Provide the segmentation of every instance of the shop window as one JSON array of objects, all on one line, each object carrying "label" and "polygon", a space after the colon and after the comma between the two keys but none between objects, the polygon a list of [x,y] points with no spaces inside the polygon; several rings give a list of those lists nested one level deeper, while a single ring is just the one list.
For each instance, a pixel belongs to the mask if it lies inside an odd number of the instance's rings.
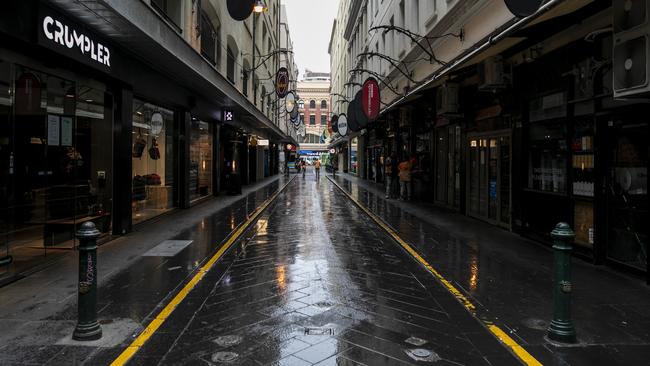
[{"label": "shop window", "polygon": [[174,205],[174,171],[173,112],[169,110],[134,98],[133,114],[132,176],[133,174],[132,193],[133,222],[138,223],[169,211]]},{"label": "shop window", "polygon": [[213,160],[212,156],[213,146],[213,138],[211,125],[202,121],[193,119],[191,125],[189,188],[191,200],[195,200],[212,194],[212,170]]},{"label": "shop window", "polygon": [[567,193],[567,160],[566,121],[560,121],[558,122],[547,122],[531,123],[529,135],[530,142],[529,147],[529,178],[528,187],[534,190],[559,193]]},{"label": "shop window", "polygon": [[350,141],[350,161],[349,159],[350,164],[349,169],[350,169],[350,173],[354,174],[358,174],[358,165],[357,156],[358,142],[358,138],[356,137]]},{"label": "shop window", "polygon": [[[103,235],[100,240],[107,238],[111,228],[112,194],[112,114],[105,109],[105,101],[110,98],[102,84],[86,79],[83,84],[39,71],[0,61],[0,197],[0,227],[2,234],[0,245],[0,258],[10,255],[14,260],[9,266],[0,268],[0,277],[19,274],[48,259],[52,259],[67,252],[61,249],[73,249],[76,245],[75,233],[83,222],[93,222]],[[15,74],[13,81],[8,77]]]}]

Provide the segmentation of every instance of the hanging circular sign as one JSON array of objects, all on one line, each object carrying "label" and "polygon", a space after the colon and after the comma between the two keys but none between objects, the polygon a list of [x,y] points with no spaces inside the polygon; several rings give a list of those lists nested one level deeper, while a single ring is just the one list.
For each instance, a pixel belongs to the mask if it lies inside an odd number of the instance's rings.
[{"label": "hanging circular sign", "polygon": [[380,110],[380,92],[378,83],[375,78],[369,77],[364,83],[362,89],[362,109],[364,114],[367,118],[369,122],[374,122],[378,118]]},{"label": "hanging circular sign", "polygon": [[348,126],[347,116],[344,114],[340,114],[342,115],[339,115],[337,123],[338,127],[338,133],[342,136],[347,136]]},{"label": "hanging circular sign", "polygon": [[336,153],[336,149],[332,148],[329,150],[330,154],[335,154]]},{"label": "hanging circular sign", "polygon": [[289,83],[289,72],[286,67],[281,67],[278,71],[276,75],[276,84],[275,82],[277,96],[281,99],[286,97],[288,93]]},{"label": "hanging circular sign", "polygon": [[363,94],[360,89],[356,94],[354,100],[354,107],[355,119],[357,123],[359,130],[365,128],[369,121],[363,111],[362,98],[363,100]]},{"label": "hanging circular sign", "polygon": [[358,123],[356,119],[356,99],[353,99],[348,105],[346,117],[347,117],[347,121],[348,129],[353,132],[356,132],[360,130]]},{"label": "hanging circular sign", "polygon": [[338,122],[339,116],[337,115],[333,115],[331,119],[331,124],[332,132],[337,133],[338,131]]},{"label": "hanging circular sign", "polygon": [[285,108],[287,113],[292,113],[295,109],[296,111],[296,97],[294,93],[292,92],[288,92],[285,97]]},{"label": "hanging circular sign", "polygon": [[233,19],[237,21],[241,21],[246,20],[250,16],[253,11],[253,7],[255,2],[254,0],[227,0],[227,8],[230,15]]},{"label": "hanging circular sign", "polygon": [[294,108],[292,112],[290,112],[290,117],[293,123],[295,124],[299,124],[300,120],[299,119],[299,113],[297,108]]},{"label": "hanging circular sign", "polygon": [[538,11],[543,1],[544,0],[505,0],[505,3],[510,12],[516,16],[521,18],[528,17]]},{"label": "hanging circular sign", "polygon": [[158,112],[153,112],[151,116],[150,126],[151,128],[150,130],[151,134],[156,136],[160,134],[162,132],[163,126],[163,117],[162,113]]}]

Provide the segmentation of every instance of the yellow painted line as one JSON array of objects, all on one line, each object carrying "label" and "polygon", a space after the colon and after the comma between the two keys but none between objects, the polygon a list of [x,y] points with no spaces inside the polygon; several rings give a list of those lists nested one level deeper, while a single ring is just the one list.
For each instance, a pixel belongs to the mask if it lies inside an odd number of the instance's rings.
[{"label": "yellow painted line", "polygon": [[363,211],[378,225],[386,232],[415,259],[437,278],[448,291],[477,319],[481,321],[492,334],[523,363],[530,366],[539,366],[543,365],[499,327],[488,321],[476,317],[476,306],[449,281],[445,278],[434,268],[414,249],[399,236],[397,232],[364,205],[356,199],[337,183],[329,177],[326,177],[358,207]]},{"label": "yellow painted line", "polygon": [[163,324],[166,320],[186,297],[189,293],[203,278],[214,265],[223,255],[239,238],[261,214],[290,183],[296,177],[294,177],[276,192],[259,207],[249,217],[244,223],[239,226],[235,232],[231,234],[224,244],[219,249],[197,272],[191,279],[158,314],[137,337],[111,364],[111,366],[121,366],[126,364]]}]

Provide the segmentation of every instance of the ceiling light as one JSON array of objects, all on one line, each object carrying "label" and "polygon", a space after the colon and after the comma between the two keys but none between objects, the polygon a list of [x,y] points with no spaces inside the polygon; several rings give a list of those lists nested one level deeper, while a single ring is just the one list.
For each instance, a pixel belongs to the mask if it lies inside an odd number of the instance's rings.
[{"label": "ceiling light", "polygon": [[90,103],[91,103],[95,100],[91,99],[85,99],[85,102]]},{"label": "ceiling light", "polygon": [[255,5],[254,3],[253,11],[256,13],[260,13],[264,12],[268,10],[267,6],[264,4],[262,0],[256,0]]}]

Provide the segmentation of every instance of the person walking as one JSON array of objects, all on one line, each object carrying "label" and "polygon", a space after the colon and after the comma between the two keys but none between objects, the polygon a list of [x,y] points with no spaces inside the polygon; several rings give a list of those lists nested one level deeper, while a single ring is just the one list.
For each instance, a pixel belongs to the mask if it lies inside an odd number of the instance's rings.
[{"label": "person walking", "polygon": [[393,155],[391,156],[387,156],[384,160],[385,184],[385,198],[388,199],[393,198],[393,186],[397,172],[397,158]]},{"label": "person walking", "polygon": [[306,175],[307,166],[306,161],[306,160],[303,159],[301,162],[302,176],[304,179]]},{"label": "person walking", "polygon": [[411,183],[412,163],[407,159],[400,163],[398,167],[399,173],[398,172],[399,177],[400,187],[400,198],[403,200],[411,200]]},{"label": "person walking", "polygon": [[314,166],[315,170],[316,180],[319,180],[320,176],[320,173],[321,163],[319,159],[316,159],[315,163],[314,161]]},{"label": "person walking", "polygon": [[338,155],[336,154],[334,154],[332,160],[332,172],[333,178],[336,178],[336,174],[338,167]]}]

